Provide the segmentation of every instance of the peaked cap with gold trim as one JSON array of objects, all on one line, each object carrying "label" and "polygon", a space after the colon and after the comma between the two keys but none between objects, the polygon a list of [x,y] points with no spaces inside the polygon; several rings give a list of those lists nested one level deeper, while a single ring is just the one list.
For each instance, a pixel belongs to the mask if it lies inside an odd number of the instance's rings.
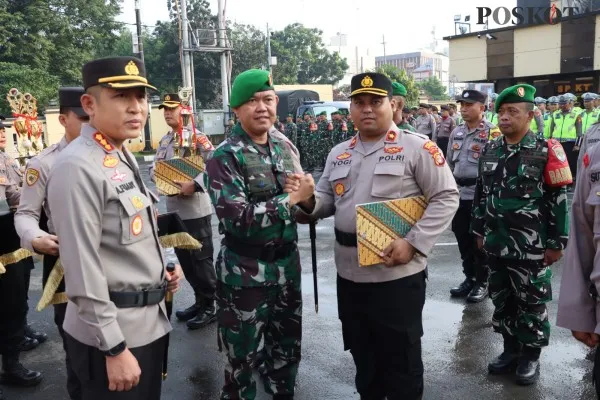
[{"label": "peaked cap with gold trim", "polygon": [[159,105],[158,109],[167,108],[175,108],[182,104],[179,95],[176,93],[168,93],[163,96],[163,102]]},{"label": "peaked cap with gold trim", "polygon": [[370,94],[387,97],[391,96],[393,89],[391,80],[385,75],[378,73],[361,73],[352,77],[351,84],[351,92],[350,97],[361,94]]},{"label": "peaked cap with gold trim", "polygon": [[144,63],[140,59],[129,56],[124,56],[122,57],[111,57],[94,60],[89,62],[84,65],[82,71],[84,87],[86,90],[90,87],[98,85],[115,89],[123,89],[139,87],[145,87],[153,90],[157,90],[154,86],[150,85],[146,77],[146,72]]}]

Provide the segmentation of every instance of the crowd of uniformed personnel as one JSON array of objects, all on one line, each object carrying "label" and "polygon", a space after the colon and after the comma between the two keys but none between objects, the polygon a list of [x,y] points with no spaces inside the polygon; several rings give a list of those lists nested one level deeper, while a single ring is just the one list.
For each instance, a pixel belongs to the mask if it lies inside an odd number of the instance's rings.
[{"label": "crowd of uniformed personnel", "polygon": [[[406,108],[406,87],[378,73],[363,73],[352,77],[350,113],[304,115],[295,122],[290,114],[283,123],[276,115],[277,98],[269,71],[247,70],[234,79],[230,104],[239,122],[229,124],[226,141],[215,149],[207,137],[199,133],[195,144],[206,161],[206,171],[188,182],[180,182],[180,195],[167,198],[167,208],[184,230],[204,246],[200,249],[175,249],[182,268],[165,266],[156,196],[144,185],[136,160],[122,143],[139,135],[148,116],[147,91],[156,89],[147,82],[144,63],[134,57],[114,57],[92,61],[83,66],[83,88],[60,88],[60,121],[67,131],[63,140],[29,161],[24,177],[3,152],[0,167],[0,302],[15,304],[0,309],[0,347],[3,383],[25,386],[39,385],[43,375],[24,367],[17,357],[27,342],[43,335],[26,326],[27,294],[31,257],[18,257],[14,244],[44,256],[44,296],[48,292],[66,355],[68,393],[71,399],[160,399],[171,325],[164,299],[178,289],[183,270],[195,293],[195,302],[176,316],[194,330],[217,320],[218,346],[227,357],[220,399],[254,399],[257,392],[252,370],[257,369],[268,393],[278,400],[293,399],[301,354],[302,314],[301,272],[297,224],[334,216],[338,306],[344,350],[350,350],[356,367],[356,388],[362,400],[422,399],[424,386],[421,341],[428,257],[437,239],[450,226],[457,239],[465,280],[449,293],[477,303],[489,295],[494,305],[493,328],[503,336],[504,351],[487,366],[491,374],[515,373],[517,383],[528,386],[538,380],[540,351],[549,344],[550,326],[546,305],[551,299],[551,267],[567,251],[557,323],[572,330],[575,338],[593,348],[600,344],[596,319],[599,282],[595,238],[600,221],[600,146],[598,95],[583,94],[584,109],[574,110],[574,96],[536,98],[534,86],[518,84],[490,97],[476,90],[465,90],[456,100],[461,109],[451,104],[436,108],[422,103],[417,109]],[[382,264],[359,268],[357,250],[356,205],[425,195],[426,210],[404,238],[395,239],[381,254]],[[175,157],[177,133],[183,130],[178,94],[166,94],[161,105],[170,131],[161,139],[155,162]],[[572,185],[578,150],[580,168],[569,235],[567,186]],[[218,258],[213,262],[211,218],[214,208],[222,237]],[[0,148],[6,145],[4,127],[0,120]],[[324,173],[316,186],[311,171]],[[600,375],[600,359],[597,355],[595,369]]]}]

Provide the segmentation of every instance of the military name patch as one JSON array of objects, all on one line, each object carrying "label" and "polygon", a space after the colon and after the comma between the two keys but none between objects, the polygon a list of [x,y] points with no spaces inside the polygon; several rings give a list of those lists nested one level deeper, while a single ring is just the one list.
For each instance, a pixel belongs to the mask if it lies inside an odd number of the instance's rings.
[{"label": "military name patch", "polygon": [[134,236],[138,236],[142,231],[143,227],[143,223],[142,218],[140,215],[136,215],[133,219],[131,223],[131,231]]},{"label": "military name patch", "polygon": [[596,171],[591,173],[590,176],[591,183],[594,183],[599,181],[600,179],[600,171]]},{"label": "military name patch", "polygon": [[341,183],[337,183],[334,188],[336,195],[341,196],[344,194],[345,190],[345,186]]},{"label": "military name patch", "polygon": [[393,146],[395,147],[392,147],[384,148],[384,152],[390,154],[395,154],[403,151],[403,147]]},{"label": "military name patch", "polygon": [[554,186],[568,184],[572,183],[572,175],[569,167],[568,166],[556,170],[552,170],[548,171],[549,176],[550,180],[550,184]]},{"label": "military name patch", "polygon": [[104,158],[103,163],[104,167],[108,168],[112,168],[116,167],[119,163],[119,159],[111,155],[106,155]]},{"label": "military name patch", "polygon": [[349,154],[351,153],[345,152],[336,157],[337,160],[345,160],[351,157],[353,155]]},{"label": "military name patch", "polygon": [[31,168],[28,168],[26,172],[26,181],[28,185],[28,186],[32,186],[38,181],[39,177],[39,171],[35,169]]}]

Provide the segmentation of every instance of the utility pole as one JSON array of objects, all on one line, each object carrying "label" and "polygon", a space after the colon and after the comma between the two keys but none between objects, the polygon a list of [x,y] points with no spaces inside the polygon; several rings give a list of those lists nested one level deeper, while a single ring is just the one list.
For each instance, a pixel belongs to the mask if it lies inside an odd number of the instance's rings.
[{"label": "utility pole", "polygon": [[[143,36],[142,38],[141,9],[140,0],[135,0],[136,27],[137,27],[138,52],[137,56],[144,64]],[[153,151],[151,139],[151,108],[151,102],[149,102],[148,107],[148,117],[144,129],[144,145],[143,152],[151,152]]]},{"label": "utility pole", "polygon": [[270,33],[270,31],[268,23],[267,24],[267,56],[268,58],[267,67],[269,71],[270,73],[271,71],[271,61],[272,57],[271,52]]},{"label": "utility pole", "polygon": [[[223,125],[227,123],[227,119],[229,107],[229,87],[228,64],[228,55],[227,51],[223,51],[220,56],[221,64],[222,95],[223,115]],[[218,15],[219,45],[222,49],[226,47],[226,38],[225,21],[223,0],[218,0]]]},{"label": "utility pole", "polygon": [[383,65],[387,64],[386,51],[386,46],[385,35],[382,35],[383,40],[381,44],[383,45],[384,59]]},{"label": "utility pole", "polygon": [[[183,87],[192,87],[191,66],[191,59],[189,37],[189,24],[187,16],[187,0],[181,0],[182,30],[183,56],[183,70],[182,68],[183,76]],[[195,107],[194,106],[196,99],[192,99],[190,105],[193,111]]]}]

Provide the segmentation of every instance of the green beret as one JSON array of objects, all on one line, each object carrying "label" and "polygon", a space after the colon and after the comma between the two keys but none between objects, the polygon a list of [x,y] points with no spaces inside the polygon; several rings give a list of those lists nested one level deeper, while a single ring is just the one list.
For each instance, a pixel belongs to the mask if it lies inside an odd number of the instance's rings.
[{"label": "green beret", "polygon": [[407,90],[406,90],[405,86],[398,82],[393,82],[392,85],[392,92],[393,96],[406,96],[407,94]]},{"label": "green beret", "polygon": [[322,112],[317,115],[319,116],[327,116],[327,112],[326,111],[322,111]]},{"label": "green beret", "polygon": [[230,101],[230,106],[234,108],[238,107],[250,100],[255,93],[274,89],[271,76],[268,70],[251,69],[243,72],[236,77],[232,87]]},{"label": "green beret", "polygon": [[501,105],[505,103],[522,103],[520,102],[534,103],[534,95],[536,90],[533,86],[526,84],[519,84],[510,87],[502,91],[498,96],[495,101],[495,112],[497,113]]},{"label": "green beret", "polygon": [[340,111],[336,111],[338,110],[331,112],[332,117],[334,115],[340,115]]}]

